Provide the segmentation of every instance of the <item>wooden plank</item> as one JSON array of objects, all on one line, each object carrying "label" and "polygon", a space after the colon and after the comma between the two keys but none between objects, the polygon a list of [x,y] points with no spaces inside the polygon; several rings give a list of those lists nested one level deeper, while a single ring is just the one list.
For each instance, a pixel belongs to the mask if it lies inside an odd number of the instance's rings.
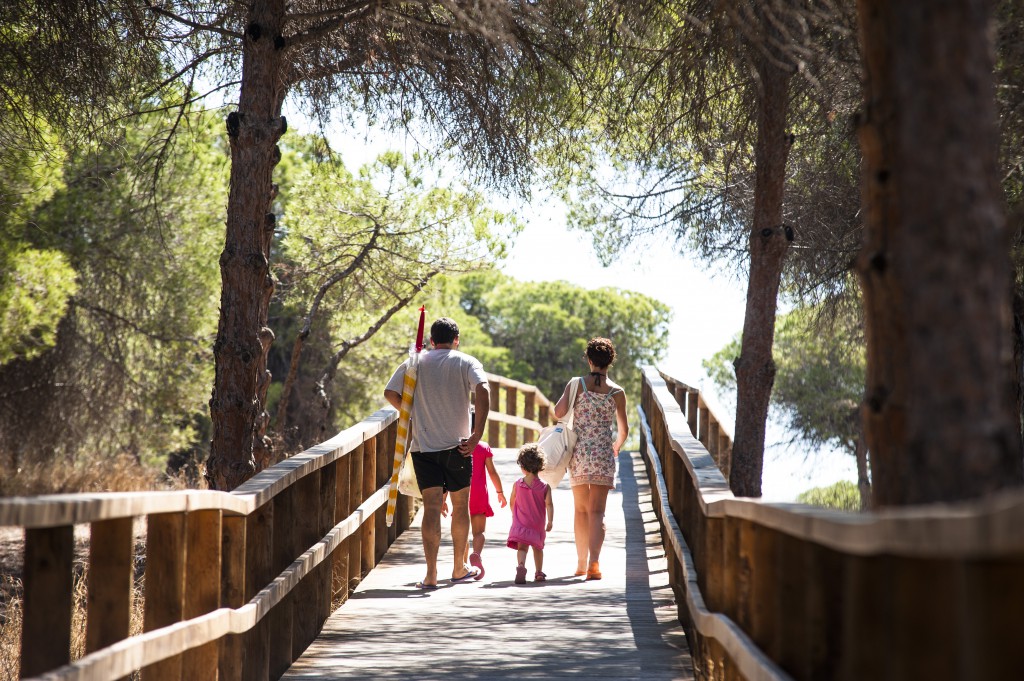
[{"label": "wooden plank", "polygon": [[[246,518],[238,516],[222,516],[221,556],[221,606],[225,608],[240,608],[245,604],[246,536]],[[218,668],[218,681],[241,681],[245,654],[244,639],[242,635],[231,634],[221,639]]]},{"label": "wooden plank", "polygon": [[[489,539],[482,554],[487,573],[482,581],[453,584],[444,578],[451,565],[450,528],[446,519],[440,551],[441,587],[433,592],[420,592],[413,585],[423,576],[422,549],[417,523],[392,546],[383,562],[370,573],[350,600],[333,614],[322,634],[282,679],[332,680],[380,678],[403,680],[443,677],[449,680],[551,678],[556,675],[577,678],[668,680],[692,678],[685,638],[677,620],[673,596],[668,587],[657,521],[650,512],[650,492],[634,454],[621,455],[616,488],[609,496],[606,515],[607,537],[602,556],[602,581],[588,581],[572,575],[577,562],[572,537],[573,513],[572,491],[565,485],[554,490],[555,521],[545,547],[544,567],[549,580],[534,584],[532,564],[527,585],[514,585],[515,554],[502,545],[512,517],[507,509],[497,510],[486,526]],[[479,620],[466,613],[501,613],[501,617],[488,617],[486,645],[476,646],[470,653],[453,655],[451,646],[434,645],[411,632],[446,632],[455,641],[479,631]],[[496,450],[495,463],[504,479],[514,480],[518,472],[512,450]]]},{"label": "wooden plank", "polygon": [[89,572],[87,604],[86,653],[97,651],[129,637],[132,600],[132,588],[134,564],[133,518],[119,518],[92,523],[90,533]]},{"label": "wooden plank", "polygon": [[[184,619],[188,620],[213,611],[220,607],[222,570],[221,563],[221,512],[216,510],[202,510],[188,513],[186,519],[187,530],[186,538]],[[219,646],[217,642],[211,642],[184,653],[182,660],[182,679],[217,681]]]},{"label": "wooden plank", "polygon": [[[182,621],[184,612],[185,565],[186,539],[186,520],[185,513],[152,514],[148,519],[146,556],[144,618],[143,628],[147,633]],[[176,681],[182,677],[182,659],[179,654],[141,669],[143,681]]]},{"label": "wooden plank", "polygon": [[26,530],[23,571],[24,591],[20,673],[22,677],[36,676],[69,662],[73,588],[72,567],[74,545],[73,526]]}]

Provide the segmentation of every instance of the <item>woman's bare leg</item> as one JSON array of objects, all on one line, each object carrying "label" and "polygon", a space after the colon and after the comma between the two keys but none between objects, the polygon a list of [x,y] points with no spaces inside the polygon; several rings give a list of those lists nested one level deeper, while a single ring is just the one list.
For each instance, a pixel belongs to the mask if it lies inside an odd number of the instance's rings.
[{"label": "woman's bare leg", "polygon": [[605,537],[605,528],[604,519],[608,494],[611,488],[606,486],[598,485],[590,485],[587,512],[589,524],[588,533],[589,542],[588,546],[589,552],[589,560],[590,564],[599,562],[600,555]]},{"label": "woman's bare leg", "polygon": [[590,493],[590,485],[578,485],[572,487],[574,502],[574,536],[578,559],[577,572],[581,573],[587,569],[587,561],[590,542],[589,537],[590,525],[588,513]]}]

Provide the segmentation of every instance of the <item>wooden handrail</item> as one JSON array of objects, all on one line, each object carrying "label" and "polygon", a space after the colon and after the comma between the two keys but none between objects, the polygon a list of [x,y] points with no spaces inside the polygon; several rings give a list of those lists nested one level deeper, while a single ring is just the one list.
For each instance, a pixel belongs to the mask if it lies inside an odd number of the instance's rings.
[{"label": "wooden handrail", "polygon": [[334,437],[261,472],[231,492],[196,490],[160,492],[133,492],[43,495],[32,497],[14,497],[0,499],[0,526],[19,526],[27,528],[55,527],[146,515],[203,510],[219,510],[232,515],[249,515],[297,480],[347,455],[367,439],[380,433],[397,420],[397,411],[387,408],[378,411],[363,421],[339,433]]},{"label": "wooden handrail", "polygon": [[683,620],[697,665],[705,673],[735,666],[748,678],[1024,678],[1024,649],[1000,637],[1000,632],[1024,631],[1024,617],[1019,608],[1019,576],[1024,570],[1024,492],[1006,492],[981,501],[859,513],[847,513],[734,497],[709,451],[692,433],[692,411],[680,406],[678,382],[673,385],[651,367],[643,373],[641,448],[653,477],[660,476],[657,510],[665,539],[671,581],[680,601],[687,604],[689,616]]}]

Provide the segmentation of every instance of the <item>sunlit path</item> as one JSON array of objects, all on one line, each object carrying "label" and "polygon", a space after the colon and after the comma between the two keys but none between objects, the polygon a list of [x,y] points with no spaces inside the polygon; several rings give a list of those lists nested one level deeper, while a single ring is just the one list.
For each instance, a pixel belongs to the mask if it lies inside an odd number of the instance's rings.
[{"label": "sunlit path", "polygon": [[[555,492],[556,518],[545,552],[546,584],[514,585],[515,552],[503,546],[511,515],[503,508],[488,523],[488,543],[483,553],[486,575],[480,582],[452,584],[443,578],[451,571],[451,546],[446,525],[439,561],[440,589],[425,593],[414,586],[424,576],[417,517],[413,528],[399,539],[351,597],[325,624],[320,636],[293,665],[283,679],[584,678],[659,680],[692,678],[689,655],[668,580],[658,525],[651,508],[649,489],[638,453],[625,453],[620,456],[617,487],[608,498],[606,543],[602,558],[603,580],[589,582],[575,576],[575,551],[572,539],[572,495],[566,480]],[[495,462],[507,490],[519,474],[512,450],[495,450]],[[533,580],[532,557],[528,557],[529,579]]]}]

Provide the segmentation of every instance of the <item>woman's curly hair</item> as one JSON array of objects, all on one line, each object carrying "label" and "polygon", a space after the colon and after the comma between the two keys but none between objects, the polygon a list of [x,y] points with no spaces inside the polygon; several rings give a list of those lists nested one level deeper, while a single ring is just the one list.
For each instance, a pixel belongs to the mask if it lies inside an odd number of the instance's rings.
[{"label": "woman's curly hair", "polygon": [[538,475],[540,471],[544,469],[546,463],[544,453],[539,447],[537,443],[529,443],[522,446],[519,451],[517,459],[518,465],[524,470],[534,475]]},{"label": "woman's curly hair", "polygon": [[609,339],[600,337],[595,337],[588,342],[586,350],[586,356],[596,367],[604,369],[612,365],[616,357],[616,353],[613,344]]}]

